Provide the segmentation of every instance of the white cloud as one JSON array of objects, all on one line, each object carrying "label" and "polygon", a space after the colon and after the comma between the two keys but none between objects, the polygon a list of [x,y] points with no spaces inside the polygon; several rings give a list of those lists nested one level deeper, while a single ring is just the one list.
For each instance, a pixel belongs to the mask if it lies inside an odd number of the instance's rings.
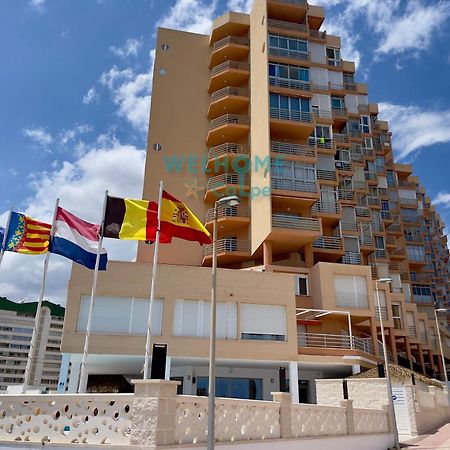
[{"label": "white cloud", "polygon": [[[111,195],[135,198],[141,198],[145,157],[145,151],[130,145],[124,145],[113,139],[108,141],[102,138],[103,145],[95,145],[73,162],[64,161],[49,172],[34,174],[30,186],[33,193],[22,206],[22,211],[39,220],[51,222],[55,200],[59,196],[61,206],[88,221],[99,224],[105,189],[109,189]],[[37,300],[42,272],[43,256],[30,256],[6,253],[0,272],[0,291],[3,295],[15,300],[22,299]],[[45,297],[56,302],[65,303],[67,283],[71,262],[56,255],[52,255],[49,267],[48,283]],[[108,251],[110,259],[132,260],[135,256],[136,246],[131,243],[109,239],[103,244]],[[0,217],[0,223],[4,226],[6,219],[6,213]]]},{"label": "white cloud", "polygon": [[253,0],[228,0],[228,1],[227,5],[230,11],[239,12],[250,13],[253,4]]},{"label": "white cloud", "polygon": [[44,10],[45,2],[47,0],[30,0],[28,4],[31,8],[37,11],[41,12]]},{"label": "white cloud", "polygon": [[61,145],[65,145],[72,141],[76,139],[76,137],[82,134],[88,133],[92,131],[92,126],[85,124],[81,124],[71,129],[65,130],[64,131],[60,133],[59,138]]},{"label": "white cloud", "polygon": [[446,143],[450,142],[450,128],[448,125],[450,122],[450,110],[433,111],[431,110],[423,110],[417,106],[405,106],[388,103],[379,103],[380,116],[387,120],[389,120],[397,156],[400,160],[412,155],[420,149],[440,143]]},{"label": "white cloud", "polygon": [[436,205],[442,205],[446,208],[450,208],[450,193],[449,193],[445,191],[441,191],[443,192],[439,192],[436,197],[432,200],[432,203]]},{"label": "white cloud", "polygon": [[94,102],[97,103],[99,98],[99,96],[97,92],[96,91],[95,87],[91,87],[84,96],[82,100],[82,103],[86,105],[90,104]]},{"label": "white cloud", "polygon": [[142,40],[132,39],[127,39],[126,43],[121,47],[110,46],[110,51],[120,58],[124,59],[130,56],[137,56],[138,52],[142,46]]},{"label": "white cloud", "polygon": [[46,147],[52,143],[53,141],[51,134],[46,131],[43,127],[30,126],[22,130],[23,134],[31,140],[36,144],[41,147]]},{"label": "white cloud", "polygon": [[160,27],[174,29],[196,33],[205,34],[210,34],[212,22],[215,15],[215,11],[217,3],[217,0],[213,0],[209,1],[205,0],[177,0],[175,4],[170,9],[168,13],[160,19],[156,25]]}]

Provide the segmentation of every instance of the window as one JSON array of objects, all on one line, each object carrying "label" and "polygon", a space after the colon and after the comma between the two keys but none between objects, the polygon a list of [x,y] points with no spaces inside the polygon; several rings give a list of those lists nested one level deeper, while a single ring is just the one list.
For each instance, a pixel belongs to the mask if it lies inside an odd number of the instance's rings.
[{"label": "window", "polygon": [[306,275],[300,275],[296,277],[296,295],[307,296],[309,295],[308,276]]},{"label": "window", "polygon": [[354,76],[354,74],[347,73],[343,73],[343,77],[344,87],[345,89],[350,90],[352,89],[355,83]]},{"label": "window", "polygon": [[329,126],[316,126],[314,130],[309,139],[309,143],[312,145],[317,145],[323,148],[331,148],[332,138],[331,130]]},{"label": "window", "polygon": [[375,163],[376,172],[379,173],[384,173],[385,167],[385,160],[383,156],[377,156]]},{"label": "window", "polygon": [[428,285],[423,285],[413,284],[412,287],[413,295],[414,297],[414,301],[420,303],[433,303],[433,300],[430,286]]},{"label": "window", "polygon": [[278,178],[297,181],[305,181],[316,182],[316,168],[314,164],[301,163],[292,161],[286,161],[279,162],[272,162],[272,175],[274,178]]},{"label": "window", "polygon": [[[233,398],[256,400],[262,400],[263,396],[262,385],[262,379],[248,378],[234,378],[216,377],[215,382],[216,397]],[[197,377],[197,396],[208,396],[208,391],[209,381],[208,377]]]},{"label": "window", "polygon": [[309,82],[309,72],[307,68],[303,68],[298,66],[291,65],[287,65],[276,63],[269,63],[269,77],[275,77],[282,78],[292,80]]},{"label": "window", "polygon": [[401,307],[399,303],[392,303],[392,312],[394,323],[394,328],[400,330],[403,328],[401,311]]},{"label": "window", "polygon": [[346,108],[345,107],[345,105],[344,98],[332,96],[331,99],[331,105],[332,109],[338,109],[338,110]]},{"label": "window", "polygon": [[[92,333],[116,334],[139,335],[146,335],[147,331],[149,307],[149,300],[131,297],[96,297],[93,310],[92,325]],[[163,305],[163,301],[159,299],[155,299],[152,311],[152,322],[151,326],[153,335],[161,335]],[[86,332],[88,313],[90,301],[90,296],[83,296],[81,299],[79,315],[77,327],[77,332]]]},{"label": "window", "polygon": [[382,236],[375,236],[375,240],[376,248],[384,250],[385,248],[385,244],[384,237]]},{"label": "window", "polygon": [[265,340],[286,341],[286,309],[282,306],[250,304],[240,304],[240,331],[241,339],[256,340]]},{"label": "window", "polygon": [[273,34],[269,34],[269,49],[284,50],[281,52],[277,52],[281,55],[285,54],[295,56],[301,56],[298,54],[307,54],[308,50],[308,45],[307,41],[291,37],[277,35]]},{"label": "window", "polygon": [[425,256],[424,247],[418,246],[407,245],[406,247],[408,258],[409,260],[414,261],[425,261]]},{"label": "window", "polygon": [[378,303],[376,299],[375,307],[378,320],[380,320],[380,312],[381,310],[381,316],[383,320],[388,320],[387,306],[386,301],[386,296],[384,291],[380,290],[378,292],[374,291],[374,297],[376,298],[377,294],[379,297],[380,305],[380,309],[378,307]]},{"label": "window", "polygon": [[360,119],[360,129],[362,133],[368,134],[371,132],[370,129],[370,117],[368,116],[361,116]]},{"label": "window", "polygon": [[401,215],[404,222],[411,223],[420,223],[418,211],[414,209],[401,209]]},{"label": "window", "polygon": [[326,52],[328,60],[328,65],[333,66],[340,67],[341,63],[340,49],[326,47]]},{"label": "window", "polygon": [[369,149],[373,149],[373,141],[371,137],[365,137],[364,140],[364,148]]},{"label": "window", "polygon": [[387,179],[388,187],[395,187],[396,185],[395,176],[393,171],[387,171],[386,174]]},{"label": "window", "polygon": [[287,110],[295,111],[310,112],[310,101],[307,99],[295,97],[291,97],[272,93],[270,95],[270,108],[277,108]]},{"label": "window", "polygon": [[[177,300],[175,303],[173,318],[173,336],[199,337],[209,337],[210,333],[210,302],[190,300]],[[237,339],[237,307],[235,303],[225,303],[219,302],[217,305],[217,339]]]},{"label": "window", "polygon": [[368,300],[367,281],[365,277],[359,276],[335,275],[334,279],[334,283],[336,299],[336,305],[338,306],[345,307],[368,308]]}]

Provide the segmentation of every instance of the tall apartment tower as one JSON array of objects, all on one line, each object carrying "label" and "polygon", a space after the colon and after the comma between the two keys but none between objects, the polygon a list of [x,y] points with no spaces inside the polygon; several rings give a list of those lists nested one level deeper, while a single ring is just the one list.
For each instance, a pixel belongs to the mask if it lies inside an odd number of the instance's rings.
[{"label": "tall apartment tower", "polygon": [[[156,200],[161,178],[167,191],[187,204],[212,232],[214,204],[220,196],[234,194],[242,199],[239,207],[220,206],[218,212],[218,318],[217,375],[220,379],[218,395],[270,399],[270,392],[277,389],[279,367],[289,370],[290,388],[295,400],[314,401],[314,379],[349,375],[382,363],[381,332],[385,333],[391,361],[443,379],[444,368],[437,340],[438,332],[446,334],[446,316],[438,330],[434,318],[434,306],[448,307],[448,253],[442,222],[409,165],[395,163],[388,124],[379,119],[377,104],[369,102],[367,85],[355,81],[355,64],[341,58],[340,39],[321,30],[325,11],[302,0],[255,0],[250,14],[229,12],[214,20],[210,36],[165,29],[158,30],[143,198]],[[182,382],[182,393],[204,395],[207,384],[211,247],[176,239],[160,247],[152,341],[168,344],[171,376]],[[134,263],[109,262],[108,270],[100,274],[98,295],[94,312],[88,372],[100,376],[122,374],[127,380],[141,376],[153,246],[141,243]],[[62,349],[72,363],[69,391],[75,392],[82,353],[92,273],[74,264],[69,288]],[[377,279],[391,277],[391,286],[379,285],[381,309],[376,308]],[[444,341],[444,355],[450,361],[449,333]]]},{"label": "tall apartment tower", "polygon": [[[22,384],[34,325],[37,303],[16,303],[0,297],[0,391],[6,390],[9,385]],[[61,354],[60,349],[65,308],[44,300],[36,347],[36,355],[31,368],[31,378],[33,386],[49,390],[56,390],[58,386],[58,380],[61,364]]]}]

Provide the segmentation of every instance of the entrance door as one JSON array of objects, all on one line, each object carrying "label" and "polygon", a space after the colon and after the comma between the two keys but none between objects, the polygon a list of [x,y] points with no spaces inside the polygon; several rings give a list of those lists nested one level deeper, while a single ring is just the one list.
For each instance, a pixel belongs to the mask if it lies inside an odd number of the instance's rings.
[{"label": "entrance door", "polygon": [[307,380],[299,380],[298,383],[299,399],[299,403],[309,403],[308,400],[308,396],[309,392],[308,385],[309,381]]}]

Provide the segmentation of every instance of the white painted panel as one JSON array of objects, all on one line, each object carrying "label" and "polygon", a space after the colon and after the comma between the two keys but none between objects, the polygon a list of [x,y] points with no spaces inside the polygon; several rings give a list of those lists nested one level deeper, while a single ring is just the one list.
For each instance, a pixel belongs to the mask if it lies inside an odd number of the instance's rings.
[{"label": "white painted panel", "polygon": [[346,94],[345,97],[345,104],[349,112],[356,113],[358,113],[358,96],[354,94]]},{"label": "white painted panel", "polygon": [[313,42],[309,42],[309,47],[311,54],[311,61],[314,63],[326,64],[326,54],[325,45]]},{"label": "white painted panel", "polygon": [[369,104],[368,99],[368,95],[358,95],[358,103],[361,105],[367,105]]},{"label": "white painted panel", "polygon": [[314,94],[312,101],[312,105],[317,107],[322,111],[330,111],[331,113],[331,98],[329,95],[319,94]]},{"label": "white painted panel", "polygon": [[387,178],[383,176],[378,176],[378,187],[381,188],[388,189]]},{"label": "white painted panel", "polygon": [[341,73],[343,72],[330,70],[328,73],[329,82],[335,85],[343,85],[343,74]]},{"label": "white painted panel", "polygon": [[328,86],[328,71],[327,69],[312,67],[310,69],[310,74],[311,82],[314,84],[324,86]]}]

